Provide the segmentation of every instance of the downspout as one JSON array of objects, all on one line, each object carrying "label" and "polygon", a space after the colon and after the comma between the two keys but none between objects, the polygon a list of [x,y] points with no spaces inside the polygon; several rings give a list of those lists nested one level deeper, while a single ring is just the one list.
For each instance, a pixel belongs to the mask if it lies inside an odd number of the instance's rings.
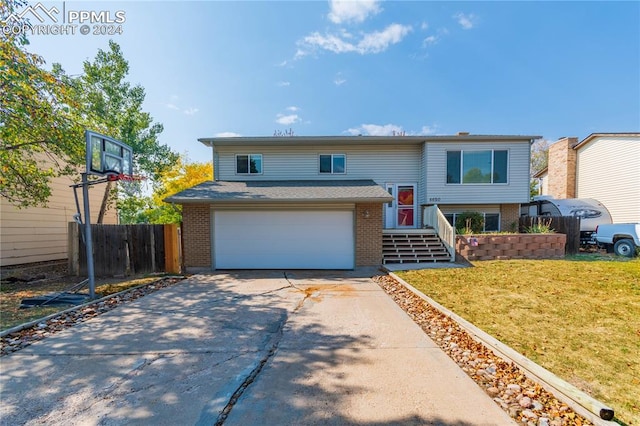
[{"label": "downspout", "polygon": [[218,182],[219,178],[218,163],[219,159],[219,155],[215,148],[216,147],[212,144],[211,143],[212,153],[212,158],[213,176],[213,180]]}]

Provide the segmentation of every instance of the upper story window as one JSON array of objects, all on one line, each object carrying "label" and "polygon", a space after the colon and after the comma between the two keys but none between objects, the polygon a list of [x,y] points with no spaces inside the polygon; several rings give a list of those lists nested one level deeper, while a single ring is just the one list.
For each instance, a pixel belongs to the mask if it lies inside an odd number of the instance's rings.
[{"label": "upper story window", "polygon": [[508,157],[508,150],[501,150],[461,151],[447,151],[447,183],[452,184],[465,184],[492,183],[494,184],[507,183]]},{"label": "upper story window", "polygon": [[237,154],[236,157],[236,174],[262,174],[262,154]]},{"label": "upper story window", "polygon": [[346,154],[321,154],[319,157],[319,173],[340,174],[344,174],[346,169]]}]

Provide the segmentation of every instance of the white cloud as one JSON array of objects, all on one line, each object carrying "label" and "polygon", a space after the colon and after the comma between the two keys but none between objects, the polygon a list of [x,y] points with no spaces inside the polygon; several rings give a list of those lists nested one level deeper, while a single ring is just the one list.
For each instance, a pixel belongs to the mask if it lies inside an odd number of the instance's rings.
[{"label": "white cloud", "polygon": [[319,49],[337,53],[357,52],[363,55],[383,52],[390,46],[398,43],[412,30],[412,26],[393,23],[383,30],[363,34],[361,39],[356,43],[344,39],[353,37],[349,33],[347,38],[344,33],[340,35],[332,34],[327,34],[323,35],[318,32],[315,32],[305,37],[298,43],[299,47],[296,53],[296,59],[306,55],[311,51]]},{"label": "white cloud", "polygon": [[423,41],[423,47],[424,47],[436,44],[439,40],[437,36],[434,35],[426,37]]},{"label": "white cloud", "polygon": [[435,125],[430,126],[426,125],[424,126],[423,126],[420,132],[420,135],[432,135],[436,133],[437,126]]},{"label": "white cloud", "polygon": [[335,76],[333,81],[336,86],[340,86],[345,83],[346,83],[347,80],[343,77],[342,72],[338,72]]},{"label": "white cloud", "polygon": [[240,137],[241,135],[241,134],[233,132],[223,132],[215,134],[215,137]]},{"label": "white cloud", "polygon": [[357,128],[351,128],[347,130],[347,133],[354,135],[382,136],[391,136],[403,132],[402,127],[392,124],[381,125],[371,124],[363,124]]},{"label": "white cloud", "polygon": [[[294,60],[300,59],[301,58],[309,54],[309,51],[307,51],[301,48],[298,48],[294,56]],[[305,41],[298,41],[298,44],[301,44]]]},{"label": "white cloud", "polygon": [[400,126],[393,124],[380,125],[374,124],[362,124],[360,127],[348,129],[345,133],[353,135],[376,136],[408,136],[431,135],[436,133],[437,125],[427,126],[428,125],[423,126],[419,132],[411,131],[410,132],[406,131]]},{"label": "white cloud", "polygon": [[277,114],[276,122],[283,125],[290,125],[301,121],[301,118],[296,114],[285,115],[281,114]]},{"label": "white cloud", "polygon": [[329,0],[330,11],[327,17],[334,23],[338,24],[347,22],[360,23],[367,19],[370,16],[376,15],[382,11],[379,0]]},{"label": "white cloud", "polygon": [[428,23],[424,21],[423,21],[420,26],[421,30],[427,30],[429,27]]},{"label": "white cloud", "polygon": [[472,29],[475,25],[477,21],[477,19],[475,15],[471,14],[457,13],[459,14],[454,15],[454,17],[457,21],[459,25],[461,25],[463,29]]},{"label": "white cloud", "polygon": [[290,106],[285,109],[292,112],[300,111],[298,110],[301,109],[295,106]]},{"label": "white cloud", "polygon": [[378,53],[387,49],[390,45],[399,43],[411,30],[411,26],[405,26],[398,24],[392,24],[383,30],[383,31],[366,34],[358,44],[359,52],[362,53]]},{"label": "white cloud", "polygon": [[185,114],[188,115],[192,115],[196,114],[199,110],[198,108],[192,107],[185,109],[177,105],[174,102],[178,100],[178,96],[176,95],[172,95],[171,98],[171,102],[163,104],[166,108],[177,111],[181,111]]},{"label": "white cloud", "polygon": [[[342,40],[339,36],[333,35],[322,35],[318,32],[315,32],[310,35],[305,37],[303,40],[303,44],[312,48],[318,48],[336,53],[341,53],[352,52],[356,50],[356,46],[349,42]],[[309,53],[303,49],[299,49],[295,56],[300,57]]]},{"label": "white cloud", "polygon": [[280,87],[286,87],[290,86],[290,82],[288,81],[281,81],[276,84]]}]

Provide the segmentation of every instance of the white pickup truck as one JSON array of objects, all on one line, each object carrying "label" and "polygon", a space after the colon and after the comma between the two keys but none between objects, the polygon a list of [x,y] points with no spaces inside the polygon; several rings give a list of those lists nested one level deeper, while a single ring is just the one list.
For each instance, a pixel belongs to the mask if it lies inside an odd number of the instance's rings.
[{"label": "white pickup truck", "polygon": [[592,238],[599,247],[605,247],[609,253],[612,251],[619,256],[631,257],[635,256],[637,247],[640,247],[640,223],[626,223],[624,224],[606,224],[598,225],[594,234],[592,234]]}]

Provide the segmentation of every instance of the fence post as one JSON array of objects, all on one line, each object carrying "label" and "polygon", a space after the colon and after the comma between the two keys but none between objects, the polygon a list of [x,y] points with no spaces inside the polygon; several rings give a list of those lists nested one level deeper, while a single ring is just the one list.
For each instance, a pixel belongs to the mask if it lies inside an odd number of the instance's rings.
[{"label": "fence post", "polygon": [[151,268],[154,273],[157,270],[156,267],[156,250],[155,239],[154,226],[150,224],[149,228],[150,240],[150,248],[151,264]]},{"label": "fence post", "polygon": [[180,240],[178,236],[178,224],[164,224],[164,238],[165,260],[165,272],[176,274],[180,273]]}]

